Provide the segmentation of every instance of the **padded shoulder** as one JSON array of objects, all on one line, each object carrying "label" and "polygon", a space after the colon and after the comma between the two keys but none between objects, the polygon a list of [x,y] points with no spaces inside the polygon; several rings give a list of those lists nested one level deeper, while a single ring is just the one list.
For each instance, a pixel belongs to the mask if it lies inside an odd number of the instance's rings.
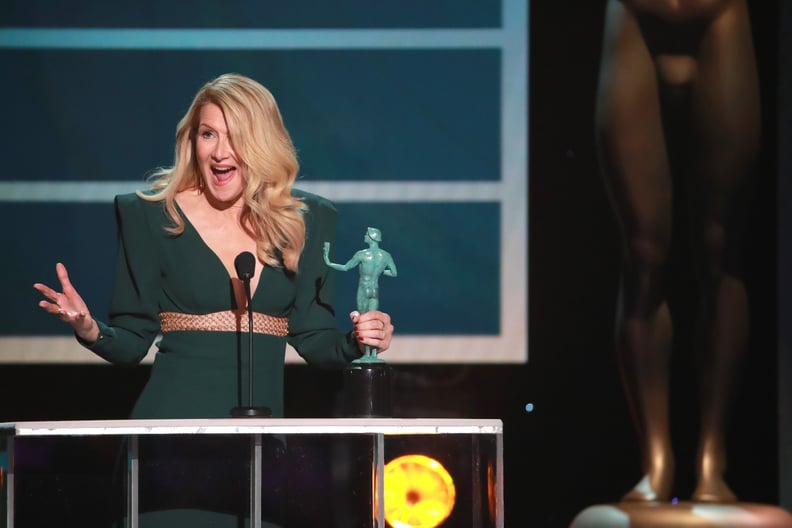
[{"label": "padded shoulder", "polygon": [[149,201],[142,198],[133,192],[115,196],[115,203],[119,218],[135,219],[146,218],[148,222],[154,225],[167,225],[173,223],[168,219],[164,205],[164,201]]},{"label": "padded shoulder", "polygon": [[120,194],[115,196],[115,201],[118,208],[124,211],[136,209],[148,209],[152,211],[163,210],[163,201],[152,201],[145,200],[132,191],[132,193]]},{"label": "padded shoulder", "polygon": [[292,195],[305,203],[309,210],[328,210],[334,213],[338,212],[337,211],[335,204],[330,200],[322,196],[299,189],[293,187],[292,191]]},{"label": "padded shoulder", "polygon": [[135,193],[127,193],[125,194],[120,194],[115,196],[115,200],[117,204],[121,207],[126,208],[131,207],[135,203],[143,200]]}]

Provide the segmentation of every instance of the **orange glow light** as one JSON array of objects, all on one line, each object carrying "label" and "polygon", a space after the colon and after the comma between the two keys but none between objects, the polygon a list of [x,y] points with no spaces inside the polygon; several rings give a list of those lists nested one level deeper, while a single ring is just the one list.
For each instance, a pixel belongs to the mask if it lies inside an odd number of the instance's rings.
[{"label": "orange glow light", "polygon": [[384,492],[385,520],[393,528],[435,528],[445,521],[453,509],[455,501],[455,487],[451,475],[438,461],[423,455],[412,454],[399,457],[386,464],[384,475]]}]

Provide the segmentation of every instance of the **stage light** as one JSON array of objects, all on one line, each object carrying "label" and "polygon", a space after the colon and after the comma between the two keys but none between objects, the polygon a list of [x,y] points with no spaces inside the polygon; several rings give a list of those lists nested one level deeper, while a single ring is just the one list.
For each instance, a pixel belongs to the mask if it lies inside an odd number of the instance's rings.
[{"label": "stage light", "polygon": [[442,524],[451,513],[455,503],[456,491],[452,477],[442,464],[426,455],[410,454],[393,459],[385,465],[384,476],[384,518],[391,528],[434,528]]}]

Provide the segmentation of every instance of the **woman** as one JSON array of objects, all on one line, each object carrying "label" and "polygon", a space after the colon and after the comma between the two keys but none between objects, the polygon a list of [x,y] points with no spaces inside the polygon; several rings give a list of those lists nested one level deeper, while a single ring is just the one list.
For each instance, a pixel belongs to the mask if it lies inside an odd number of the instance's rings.
[{"label": "woman", "polygon": [[[673,339],[672,321],[664,281],[673,231],[689,228],[693,265],[699,280],[698,330],[703,339],[698,344],[701,422],[693,501],[731,502],[737,499],[723,478],[726,470],[726,418],[739,367],[748,338],[748,298],[741,272],[742,233],[749,191],[760,142],[759,86],[748,10],[745,0],[608,0],[597,106],[597,136],[601,161],[622,230],[624,257],[620,311],[620,367],[640,438],[643,478],[623,499],[635,501],[668,501],[672,496],[675,466],[669,424],[669,362]],[[672,226],[675,199],[684,195],[689,225]]]},{"label": "woman", "polygon": [[272,94],[257,82],[236,74],[225,74],[203,85],[177,128],[174,166],[155,172],[151,190],[115,197],[119,242],[114,288],[108,324],[95,319],[69,280],[66,268],[60,263],[56,266],[61,292],[39,283],[33,285],[45,298],[38,306],[72,326],[79,341],[96,354],[114,364],[136,364],[143,359],[156,336],[162,333],[150,378],[132,410],[131,418],[229,418],[231,408],[247,405],[247,353],[247,297],[243,282],[237,278],[234,261],[241,252],[256,254],[255,271],[250,281],[251,307],[254,314],[254,407],[268,407],[276,417],[283,416],[283,367],[287,342],[311,365],[339,369],[360,356],[367,346],[387,351],[394,328],[388,315],[380,311],[351,312],[354,331],[344,334],[337,330],[332,306],[334,273],[323,262],[323,242],[333,240],[336,213],[330,201],[292,188],[299,169],[295,151]]}]

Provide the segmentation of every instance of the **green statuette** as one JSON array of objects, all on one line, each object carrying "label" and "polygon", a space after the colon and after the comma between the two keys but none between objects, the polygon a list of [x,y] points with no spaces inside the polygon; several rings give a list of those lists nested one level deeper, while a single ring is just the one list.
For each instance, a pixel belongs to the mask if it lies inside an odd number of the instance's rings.
[{"label": "green statuette", "polygon": [[[397,277],[397,269],[392,257],[388,252],[379,247],[382,237],[380,229],[368,227],[363,240],[368,244],[368,248],[357,251],[353,257],[345,264],[334,263],[330,261],[330,242],[324,242],[324,261],[330,268],[340,271],[347,271],[359,266],[359,280],[357,292],[357,310],[362,314],[369,311],[379,309],[379,290],[378,281],[380,276]],[[385,363],[377,357],[377,348],[366,345],[364,355],[353,361],[357,363]]]}]

